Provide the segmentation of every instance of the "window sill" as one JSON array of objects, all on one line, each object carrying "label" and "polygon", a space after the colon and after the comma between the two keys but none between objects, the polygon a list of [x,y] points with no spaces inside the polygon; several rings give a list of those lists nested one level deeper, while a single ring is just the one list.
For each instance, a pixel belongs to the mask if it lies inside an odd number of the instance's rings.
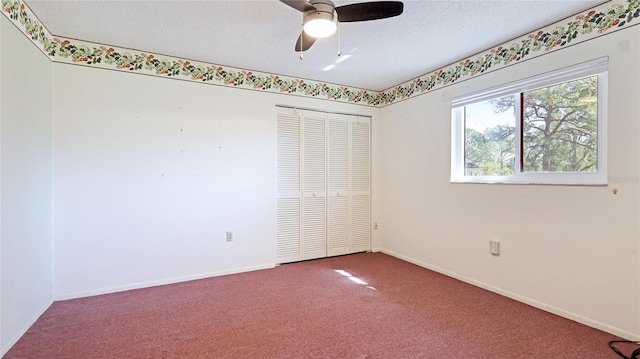
[{"label": "window sill", "polygon": [[599,187],[608,186],[607,181],[597,177],[577,179],[573,175],[572,178],[543,178],[533,178],[530,176],[520,178],[516,177],[479,177],[465,177],[450,180],[450,183],[457,184],[496,184],[519,185],[540,185],[563,186],[590,186]]}]

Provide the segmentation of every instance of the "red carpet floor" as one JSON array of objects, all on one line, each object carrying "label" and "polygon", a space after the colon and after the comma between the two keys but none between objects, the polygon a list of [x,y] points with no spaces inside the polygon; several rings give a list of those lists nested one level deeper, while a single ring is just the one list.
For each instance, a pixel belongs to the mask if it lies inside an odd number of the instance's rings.
[{"label": "red carpet floor", "polygon": [[[391,358],[618,358],[607,345],[615,336],[551,314],[380,253],[364,253],[290,264],[271,269],[79,299],[55,302],[6,355],[6,359],[25,358]],[[625,353],[637,346],[626,346]]]}]

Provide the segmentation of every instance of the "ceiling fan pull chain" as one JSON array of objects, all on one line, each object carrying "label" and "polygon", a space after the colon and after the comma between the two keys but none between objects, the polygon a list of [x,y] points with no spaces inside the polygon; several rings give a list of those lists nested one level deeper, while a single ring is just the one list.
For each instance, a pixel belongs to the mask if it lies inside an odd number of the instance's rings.
[{"label": "ceiling fan pull chain", "polygon": [[[303,58],[302,45],[302,36],[301,34],[300,43],[300,54],[299,58],[302,62]],[[302,35],[302,32],[301,33]]]},{"label": "ceiling fan pull chain", "polygon": [[340,25],[338,21],[337,25],[338,39],[338,57],[342,56],[341,55],[341,38]]}]

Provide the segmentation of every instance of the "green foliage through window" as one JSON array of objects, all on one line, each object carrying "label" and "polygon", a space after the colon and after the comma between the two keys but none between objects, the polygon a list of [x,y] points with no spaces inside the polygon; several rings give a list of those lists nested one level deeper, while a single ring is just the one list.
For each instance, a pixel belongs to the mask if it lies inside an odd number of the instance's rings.
[{"label": "green foliage through window", "polygon": [[[464,107],[464,160],[465,176],[512,176],[516,171],[516,165],[521,172],[597,172],[598,146],[597,142],[598,134],[598,76],[591,76],[563,83],[470,104]],[[521,136],[521,147],[516,149],[516,136]],[[517,120],[521,121],[520,126],[516,126]],[[517,150],[521,151],[519,156],[515,155]],[[522,163],[515,163],[518,157]],[[519,128],[522,133],[515,133]]]},{"label": "green foliage through window", "polygon": [[597,113],[597,76],[593,76],[535,90],[524,93],[523,140],[523,172],[592,172],[597,170]]},{"label": "green foliage through window", "polygon": [[508,176],[514,174],[515,152],[515,125],[514,108],[515,96],[511,95],[494,100],[485,101],[465,106],[465,176]]}]

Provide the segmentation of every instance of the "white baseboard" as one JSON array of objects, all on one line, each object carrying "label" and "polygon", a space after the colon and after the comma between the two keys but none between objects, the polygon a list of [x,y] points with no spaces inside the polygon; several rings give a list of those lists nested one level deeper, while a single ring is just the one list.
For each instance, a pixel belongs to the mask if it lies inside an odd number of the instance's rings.
[{"label": "white baseboard", "polygon": [[640,341],[640,335],[590,319],[569,311],[508,291],[502,289],[474,279],[434,266],[404,255],[385,249],[379,249],[380,252],[387,254],[422,267],[445,275],[473,285],[507,297],[545,311],[609,333],[629,340]]},{"label": "white baseboard", "polygon": [[157,286],[177,283],[213,277],[246,272],[258,270],[274,268],[276,264],[272,263],[262,265],[247,267],[243,267],[225,270],[198,274],[152,281],[134,283],[125,285],[103,288],[71,293],[59,294],[54,295],[54,301],[79,298],[119,292],[130,290],[139,289]]},{"label": "white baseboard", "polygon": [[17,332],[12,335],[9,341],[0,348],[0,358],[2,358],[18,341],[36,321],[46,310],[50,307],[54,300],[51,298],[40,308],[35,313]]}]

